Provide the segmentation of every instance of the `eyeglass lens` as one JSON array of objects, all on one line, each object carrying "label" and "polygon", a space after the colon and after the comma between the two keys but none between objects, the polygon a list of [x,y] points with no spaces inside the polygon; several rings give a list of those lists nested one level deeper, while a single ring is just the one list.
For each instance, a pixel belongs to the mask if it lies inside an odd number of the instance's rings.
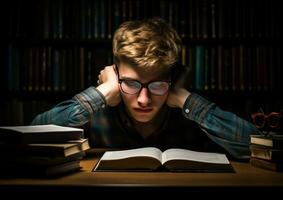
[{"label": "eyeglass lens", "polygon": [[152,94],[159,95],[163,95],[168,91],[169,87],[169,83],[164,81],[160,81],[152,82],[147,85],[148,84],[144,84],[144,85],[137,81],[133,80],[121,80],[121,87],[124,92],[130,94],[136,94],[140,91],[142,87],[146,87]]}]

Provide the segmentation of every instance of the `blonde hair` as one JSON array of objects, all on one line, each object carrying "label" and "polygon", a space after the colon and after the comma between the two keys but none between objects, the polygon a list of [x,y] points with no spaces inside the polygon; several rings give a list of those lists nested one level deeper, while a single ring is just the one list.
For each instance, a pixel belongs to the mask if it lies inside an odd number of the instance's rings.
[{"label": "blonde hair", "polygon": [[136,66],[142,67],[149,70],[153,67],[169,67],[173,65],[178,59],[181,51],[181,40],[176,31],[168,24],[163,20],[159,18],[155,18],[151,19],[147,19],[138,21],[132,21],[124,22],[116,31],[113,38],[113,50],[114,60],[116,64],[123,62]]}]

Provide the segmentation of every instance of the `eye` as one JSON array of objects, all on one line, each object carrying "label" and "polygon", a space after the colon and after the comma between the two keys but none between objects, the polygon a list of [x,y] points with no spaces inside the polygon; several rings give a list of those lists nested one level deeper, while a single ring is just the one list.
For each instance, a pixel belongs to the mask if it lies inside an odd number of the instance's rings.
[{"label": "eye", "polygon": [[123,84],[124,82],[125,86],[135,88],[140,88],[141,87],[139,82],[132,80],[123,80]]},{"label": "eye", "polygon": [[148,85],[148,87],[151,93],[155,95],[163,95],[168,91],[169,87],[169,83],[168,82],[160,81],[156,81],[158,82],[153,82]]},{"label": "eye", "polygon": [[169,85],[167,82],[162,81],[158,81],[156,82],[151,82],[153,83],[149,84],[149,88],[153,90],[164,89],[168,89]]}]

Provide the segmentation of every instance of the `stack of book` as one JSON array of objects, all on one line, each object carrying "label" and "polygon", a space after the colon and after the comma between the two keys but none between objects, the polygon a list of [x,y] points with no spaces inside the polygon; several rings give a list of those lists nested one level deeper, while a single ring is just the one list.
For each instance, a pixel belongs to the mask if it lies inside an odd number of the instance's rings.
[{"label": "stack of book", "polygon": [[90,148],[88,141],[88,139],[84,138],[84,134],[83,129],[53,125],[49,123],[49,125],[23,126],[18,126],[0,127],[0,157],[1,155],[0,165],[1,173],[7,174],[45,176],[54,176],[76,171],[80,169],[80,161],[85,155],[85,151]]},{"label": "stack of book", "polygon": [[251,153],[251,157],[250,162],[252,166],[275,171],[283,171],[283,134],[277,134],[273,133],[266,136],[264,135],[251,135],[250,149]]}]

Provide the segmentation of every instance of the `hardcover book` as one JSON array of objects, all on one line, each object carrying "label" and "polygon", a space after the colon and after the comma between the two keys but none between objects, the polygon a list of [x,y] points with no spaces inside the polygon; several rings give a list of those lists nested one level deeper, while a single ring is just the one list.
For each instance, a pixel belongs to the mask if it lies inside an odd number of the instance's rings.
[{"label": "hardcover book", "polygon": [[0,174],[2,177],[14,175],[16,177],[46,177],[51,177],[60,176],[69,173],[79,171],[81,168],[80,164],[80,160],[71,160],[73,161],[64,162],[59,164],[51,165],[42,165],[29,163],[21,164],[21,165],[17,163],[8,163],[5,165],[0,166]]},{"label": "hardcover book", "polygon": [[250,162],[251,166],[252,166],[264,169],[275,171],[283,171],[283,164],[282,160],[281,162],[274,162],[267,160],[262,159],[253,157],[251,157]]},{"label": "hardcover book", "polygon": [[94,173],[96,171],[156,171],[160,170],[171,171],[183,171],[216,172],[233,172],[233,169],[230,163],[225,154],[217,153],[205,152],[201,152],[193,151],[185,149],[169,149],[163,152],[157,148],[153,147],[147,147],[141,148],[127,150],[113,151],[106,151],[93,169]]},{"label": "hardcover book", "polygon": [[76,140],[70,140],[63,143],[41,143],[19,144],[11,144],[7,143],[1,144],[0,142],[0,156],[4,157],[7,156],[21,156],[25,155],[36,156],[40,156],[59,157],[57,156],[64,157],[68,157],[72,155],[77,153],[86,151],[86,150],[90,149],[89,143],[87,138]]},{"label": "hardcover book", "polygon": [[251,144],[250,146],[251,156],[257,158],[273,161],[278,161],[283,160],[283,149],[273,149],[273,148],[261,145],[257,145]]},{"label": "hardcover book", "polygon": [[64,142],[70,140],[77,140],[83,138],[84,134],[84,133],[83,129],[77,128],[60,126],[51,124],[46,125],[23,126],[12,126],[0,127],[0,143],[6,143],[4,142],[11,143],[45,143]]},{"label": "hardcover book", "polygon": [[283,134],[270,134],[266,136],[264,135],[251,135],[250,142],[252,144],[262,145],[264,146],[271,147],[276,149],[283,148]]}]

